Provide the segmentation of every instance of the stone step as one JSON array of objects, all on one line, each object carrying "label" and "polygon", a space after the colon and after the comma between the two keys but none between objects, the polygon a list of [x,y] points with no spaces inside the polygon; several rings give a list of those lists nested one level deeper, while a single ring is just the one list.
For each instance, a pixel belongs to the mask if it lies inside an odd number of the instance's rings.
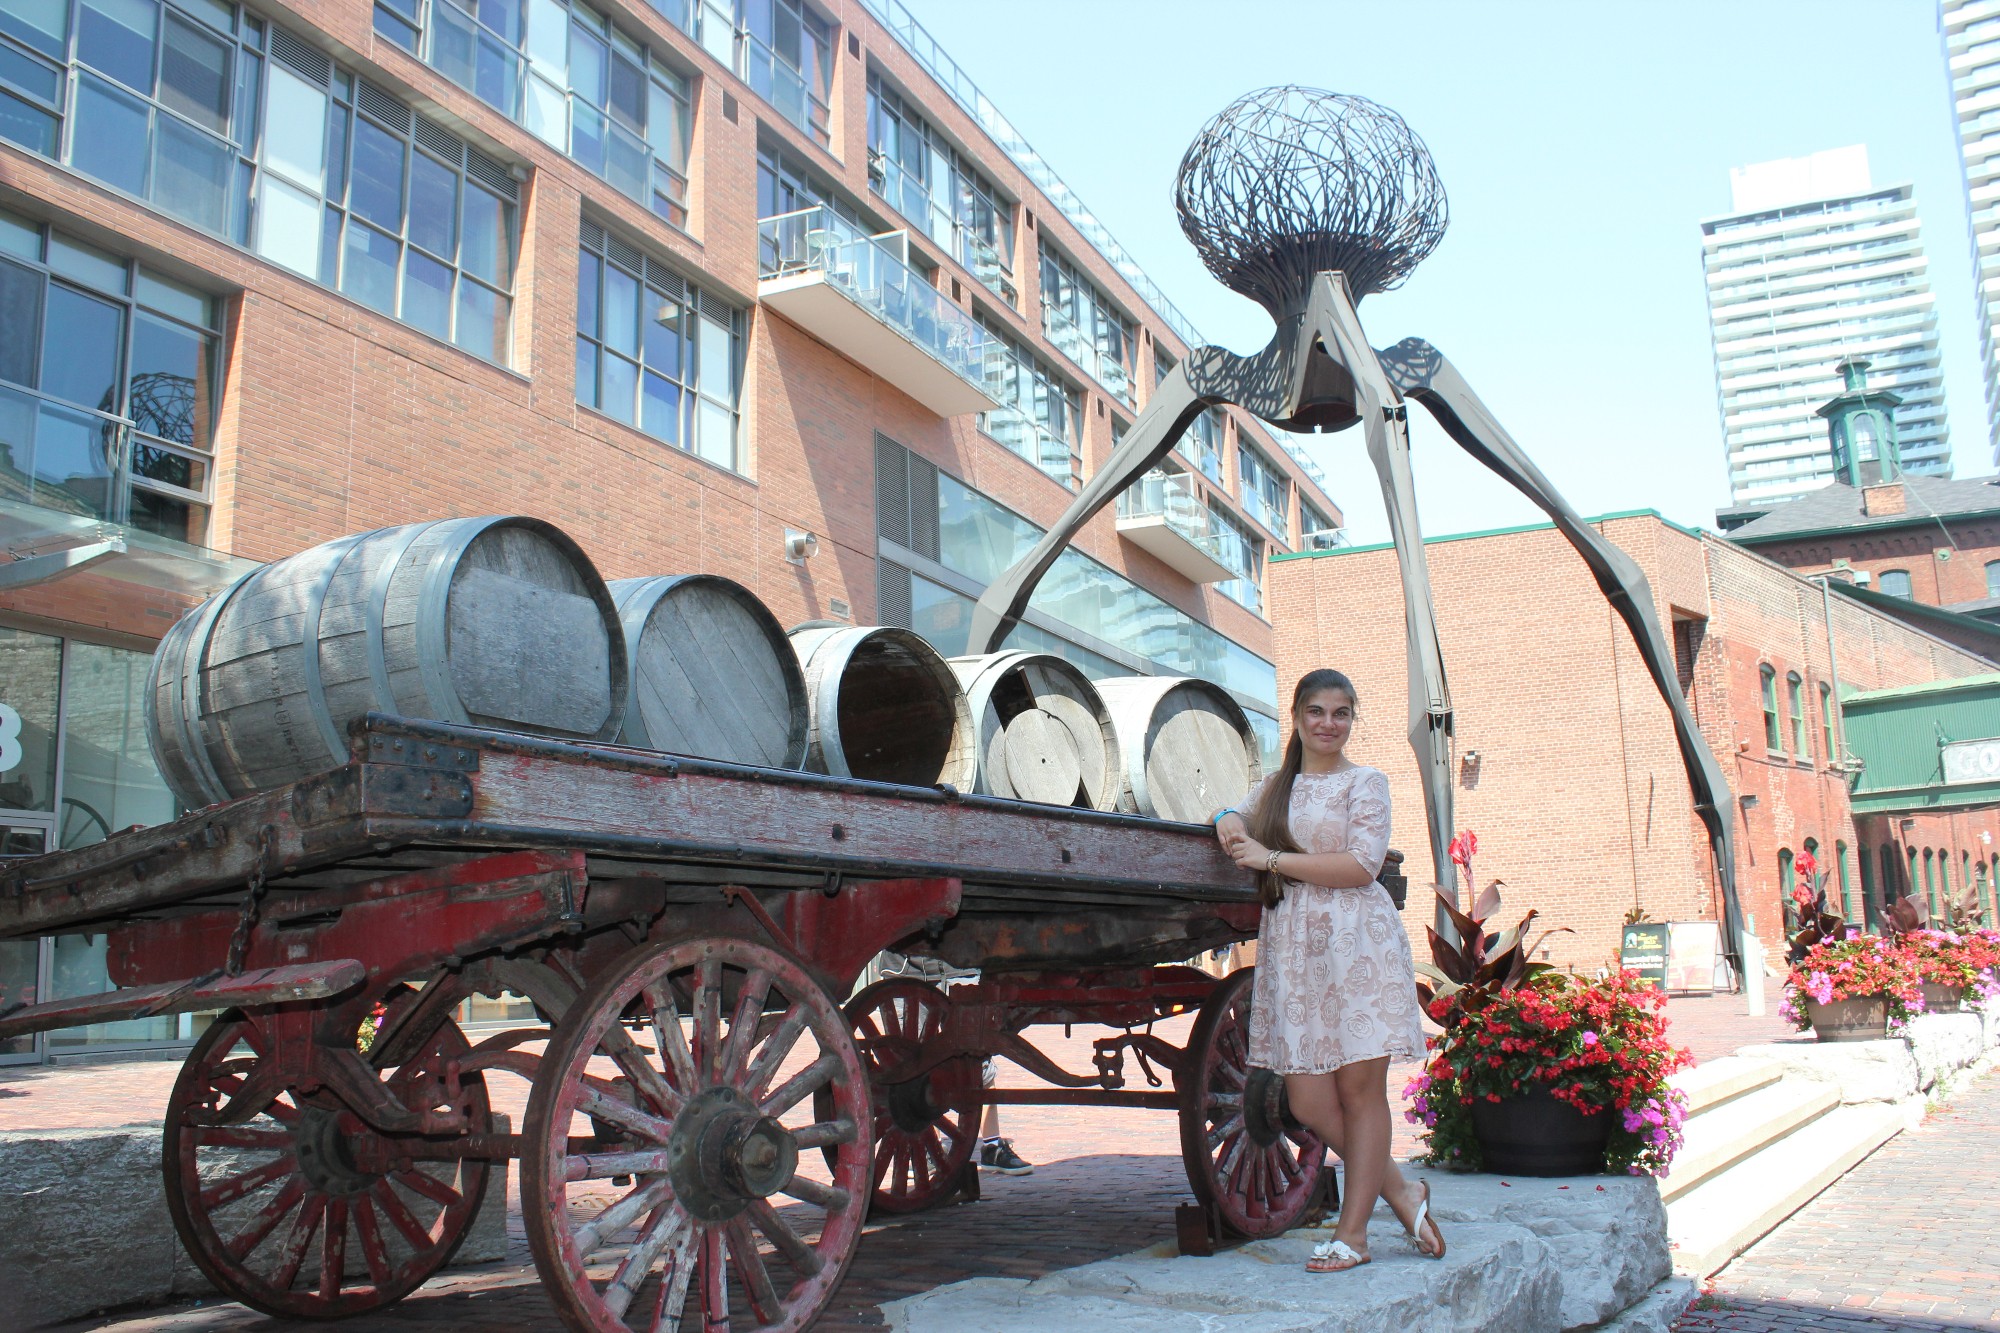
[{"label": "stone step", "polygon": [[1838,1106],[1813,1120],[1811,1133],[1793,1133],[1712,1176],[1666,1205],[1675,1271],[1696,1278],[1709,1276],[1823,1190],[1909,1124],[1909,1111],[1892,1105],[1862,1104]]},{"label": "stone step", "polygon": [[1840,1104],[1839,1092],[1827,1084],[1797,1079],[1777,1079],[1721,1103],[1712,1103],[1687,1120],[1682,1147],[1675,1157],[1671,1173],[1661,1181],[1662,1197],[1671,1200],[1697,1187],[1706,1179],[1776,1142]]},{"label": "stone step", "polygon": [[1770,1061],[1728,1056],[1706,1062],[1675,1074],[1669,1082],[1686,1096],[1688,1114],[1692,1116],[1720,1104],[1778,1081],[1783,1075],[1783,1068]]}]

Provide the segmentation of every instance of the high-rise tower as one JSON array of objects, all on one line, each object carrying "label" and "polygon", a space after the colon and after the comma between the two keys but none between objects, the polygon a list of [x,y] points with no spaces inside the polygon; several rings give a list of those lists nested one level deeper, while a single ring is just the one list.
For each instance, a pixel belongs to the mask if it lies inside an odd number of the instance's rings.
[{"label": "high-rise tower", "polygon": [[1899,395],[1903,467],[1912,474],[1951,475],[1935,312],[1911,186],[1873,187],[1864,145],[1731,169],[1732,213],[1702,222],[1704,266],[1733,505],[1761,509],[1825,485],[1832,475],[1823,422],[1815,410],[1844,387],[1834,367],[1846,357],[1868,357],[1876,384]]},{"label": "high-rise tower", "polygon": [[1941,0],[1939,23],[1950,82],[1954,119],[1959,137],[1976,283],[1975,309],[1981,336],[1981,359],[1990,446],[1995,462],[2000,464],[2000,342],[1996,342],[1996,325],[2000,325],[2000,232],[2000,0]]}]

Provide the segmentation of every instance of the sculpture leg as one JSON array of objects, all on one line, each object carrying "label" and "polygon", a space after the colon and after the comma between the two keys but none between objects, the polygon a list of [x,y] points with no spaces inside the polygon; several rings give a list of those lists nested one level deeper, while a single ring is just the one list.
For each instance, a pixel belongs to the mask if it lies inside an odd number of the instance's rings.
[{"label": "sculpture leg", "polygon": [[[1452,712],[1439,643],[1410,465],[1406,407],[1368,344],[1343,280],[1324,273],[1315,285],[1306,326],[1354,377],[1356,409],[1364,428],[1368,452],[1378,472],[1398,562],[1405,608],[1410,741],[1417,757],[1424,796],[1436,883],[1457,900],[1456,875],[1448,850],[1453,833]],[[1456,931],[1441,905],[1436,912],[1436,930],[1447,941],[1456,941]]]},{"label": "sculpture leg", "polygon": [[1734,879],[1732,804],[1727,781],[1700,731],[1679,684],[1672,647],[1661,629],[1649,583],[1635,562],[1574,512],[1442,355],[1424,341],[1412,338],[1379,355],[1382,368],[1407,393],[1424,404],[1462,447],[1506,480],[1548,514],[1590,568],[1602,592],[1625,621],[1655,686],[1672,713],[1677,741],[1699,815],[1709,834],[1722,896],[1724,949],[1740,978],[1742,917]]},{"label": "sculpture leg", "polygon": [[1102,468],[1086,482],[1062,516],[1027,555],[1003,573],[984,592],[974,610],[966,650],[970,654],[996,653],[1024,614],[1034,588],[1088,520],[1132,483],[1140,479],[1165,456],[1209,402],[1196,394],[1183,367],[1177,367],[1159,385],[1129,431]]}]

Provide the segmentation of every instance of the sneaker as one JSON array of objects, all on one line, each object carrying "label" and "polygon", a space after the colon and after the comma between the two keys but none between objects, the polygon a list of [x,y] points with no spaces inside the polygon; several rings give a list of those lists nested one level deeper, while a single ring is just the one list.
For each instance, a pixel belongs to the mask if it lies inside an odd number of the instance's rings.
[{"label": "sneaker", "polygon": [[1034,1167],[1016,1154],[1009,1139],[985,1139],[981,1145],[979,1166],[983,1169],[1007,1175],[1025,1175],[1033,1173]]}]

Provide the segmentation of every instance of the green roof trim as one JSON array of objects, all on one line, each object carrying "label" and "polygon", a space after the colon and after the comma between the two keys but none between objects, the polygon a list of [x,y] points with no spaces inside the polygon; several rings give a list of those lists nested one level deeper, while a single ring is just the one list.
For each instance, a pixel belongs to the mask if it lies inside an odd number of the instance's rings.
[{"label": "green roof trim", "polygon": [[[1551,520],[1526,524],[1425,537],[1424,545],[1431,545],[1511,535],[1541,530],[1552,530],[1556,526]],[[1701,529],[1687,527],[1667,518],[1655,509],[1645,508],[1587,516],[1583,521],[1593,525],[1618,520],[1649,517],[1688,536],[1698,538],[1704,534]],[[1272,563],[1303,559],[1332,557],[1393,549],[1393,541],[1362,546],[1340,547],[1327,550],[1274,553],[1267,558]]]},{"label": "green roof trim", "polygon": [[2000,657],[2000,624],[1901,597],[1849,584],[1841,580],[1827,579],[1827,585],[1840,595],[1907,623],[1927,623],[1955,631],[1991,645],[1993,651],[1988,656]]},{"label": "green roof trim", "polygon": [[1843,707],[1861,706],[1923,696],[1975,690],[2000,688],[2000,672],[1995,672],[1870,691],[1857,691],[1846,693],[1843,698]]}]

